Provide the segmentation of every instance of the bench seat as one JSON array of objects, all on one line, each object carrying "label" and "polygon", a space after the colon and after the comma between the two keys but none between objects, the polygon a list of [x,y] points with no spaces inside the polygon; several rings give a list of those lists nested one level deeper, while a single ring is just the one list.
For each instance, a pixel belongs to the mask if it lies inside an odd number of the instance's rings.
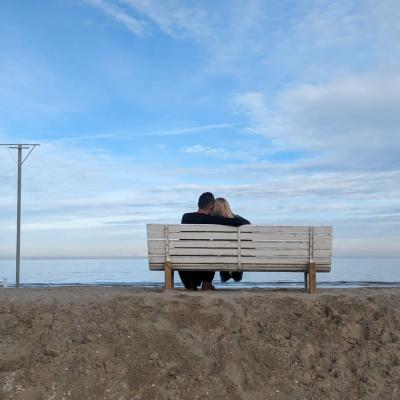
[{"label": "bench seat", "polygon": [[[201,225],[181,224],[177,225],[147,224],[148,257],[150,270],[166,270],[166,288],[168,281],[173,281],[173,270],[208,270],[241,271],[286,272],[304,272],[306,285],[310,291],[315,291],[310,282],[310,268],[316,272],[330,272],[332,255],[332,226],[281,226],[259,225],[245,225],[238,228],[220,225]],[[168,279],[167,272],[172,276]]]}]

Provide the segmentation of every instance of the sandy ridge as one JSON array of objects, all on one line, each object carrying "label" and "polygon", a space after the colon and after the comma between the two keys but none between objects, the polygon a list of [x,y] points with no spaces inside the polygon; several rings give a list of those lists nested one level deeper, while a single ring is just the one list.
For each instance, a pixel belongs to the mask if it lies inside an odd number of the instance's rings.
[{"label": "sandy ridge", "polygon": [[270,291],[266,290],[205,292],[192,293],[177,291],[166,293],[145,289],[80,287],[76,288],[0,290],[0,399],[229,399],[400,399],[400,289],[328,290],[314,296],[292,291]]}]

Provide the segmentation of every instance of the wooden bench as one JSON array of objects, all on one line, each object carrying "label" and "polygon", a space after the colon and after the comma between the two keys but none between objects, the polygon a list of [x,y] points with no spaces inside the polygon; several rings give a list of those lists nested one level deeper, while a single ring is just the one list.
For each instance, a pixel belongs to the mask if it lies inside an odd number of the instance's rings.
[{"label": "wooden bench", "polygon": [[310,293],[316,293],[316,272],[330,272],[332,251],[332,226],[285,226],[245,225],[238,228],[220,225],[199,225],[183,224],[175,225],[147,224],[148,256],[150,270],[165,270],[165,289],[174,288],[174,270],[208,270],[241,271],[294,272],[304,272],[305,289]]}]

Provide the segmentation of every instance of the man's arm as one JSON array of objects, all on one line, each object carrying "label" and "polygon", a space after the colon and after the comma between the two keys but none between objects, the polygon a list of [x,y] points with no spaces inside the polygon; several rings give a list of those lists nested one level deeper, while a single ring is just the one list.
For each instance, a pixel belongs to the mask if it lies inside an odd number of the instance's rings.
[{"label": "man's arm", "polygon": [[197,213],[187,213],[183,215],[181,222],[183,224],[215,224],[233,226],[239,226],[251,223],[248,220],[239,216],[235,216],[234,218],[228,218]]},{"label": "man's arm", "polygon": [[250,224],[250,222],[244,218],[240,217],[241,216],[236,216],[233,218],[229,218],[217,216],[213,216],[207,215],[205,217],[206,224],[215,224],[231,226],[235,226],[235,227],[247,224]]}]

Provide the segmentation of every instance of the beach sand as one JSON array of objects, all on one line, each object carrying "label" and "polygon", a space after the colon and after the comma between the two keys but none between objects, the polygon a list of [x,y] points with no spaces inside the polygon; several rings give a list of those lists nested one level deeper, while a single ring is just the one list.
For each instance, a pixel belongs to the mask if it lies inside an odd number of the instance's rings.
[{"label": "beach sand", "polygon": [[181,290],[166,292],[125,287],[72,287],[37,289],[0,289],[0,399],[38,400],[51,399],[264,399],[375,399],[384,400],[400,398],[400,289],[323,290],[314,296],[295,291],[251,290],[246,291],[224,290],[213,292],[188,292]]}]

